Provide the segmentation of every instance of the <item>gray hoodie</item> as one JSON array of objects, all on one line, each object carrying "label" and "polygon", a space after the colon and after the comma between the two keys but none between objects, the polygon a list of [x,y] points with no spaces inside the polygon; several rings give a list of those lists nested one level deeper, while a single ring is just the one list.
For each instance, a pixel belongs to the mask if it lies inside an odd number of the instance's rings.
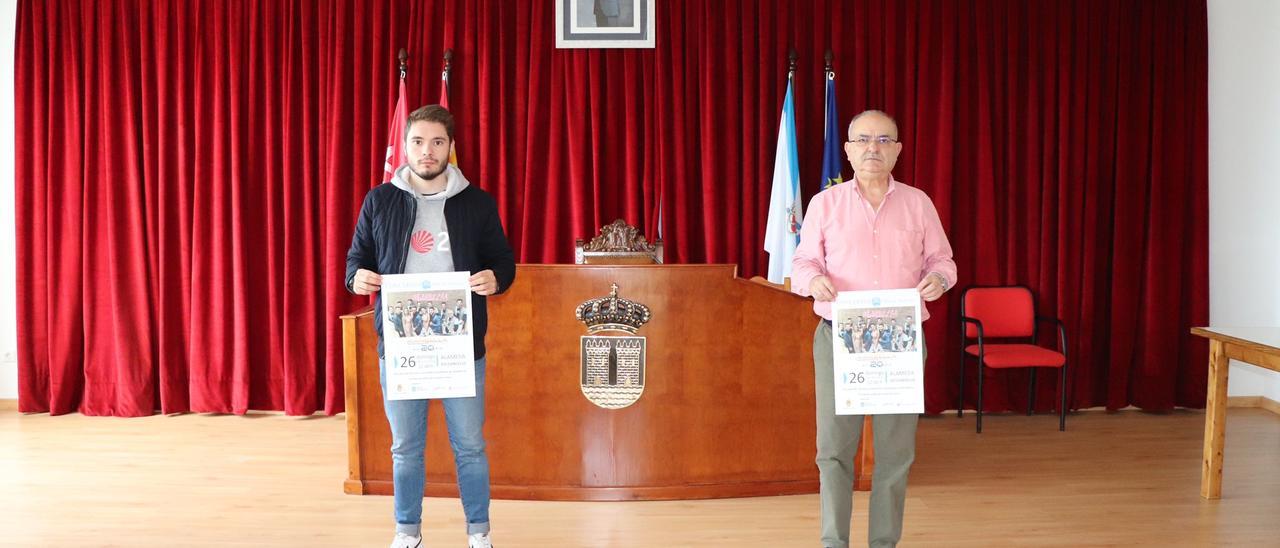
[{"label": "gray hoodie", "polygon": [[451,164],[446,166],[445,176],[447,181],[445,191],[431,195],[417,194],[409,182],[409,166],[402,166],[396,170],[391,181],[398,189],[414,195],[416,203],[416,215],[411,233],[404,273],[408,274],[415,273],[454,272],[454,265],[449,243],[449,236],[444,214],[444,204],[448,198],[456,195],[469,186],[469,182],[457,167]]}]

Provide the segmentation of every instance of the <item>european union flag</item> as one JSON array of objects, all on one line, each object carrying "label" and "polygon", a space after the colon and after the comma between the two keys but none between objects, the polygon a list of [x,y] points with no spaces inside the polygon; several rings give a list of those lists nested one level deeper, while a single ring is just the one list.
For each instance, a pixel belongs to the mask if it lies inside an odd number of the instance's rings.
[{"label": "european union flag", "polygon": [[834,83],[834,72],[829,70],[826,74],[825,109],[825,134],[821,189],[824,190],[842,182],[841,169],[841,145],[844,140],[841,136],[836,105],[836,97]]}]

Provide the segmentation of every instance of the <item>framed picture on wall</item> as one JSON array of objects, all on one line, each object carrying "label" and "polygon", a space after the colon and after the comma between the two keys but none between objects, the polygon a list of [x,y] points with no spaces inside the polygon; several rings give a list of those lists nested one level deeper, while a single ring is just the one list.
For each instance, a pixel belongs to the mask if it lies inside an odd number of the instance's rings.
[{"label": "framed picture on wall", "polygon": [[555,0],[556,12],[556,48],[654,48],[654,30],[655,0]]}]

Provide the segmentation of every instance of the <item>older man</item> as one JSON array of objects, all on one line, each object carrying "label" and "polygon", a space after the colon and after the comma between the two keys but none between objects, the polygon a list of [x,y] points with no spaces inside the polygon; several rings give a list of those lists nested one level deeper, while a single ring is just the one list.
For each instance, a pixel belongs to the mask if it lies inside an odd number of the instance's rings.
[{"label": "older man", "polygon": [[[817,433],[817,464],[820,472],[821,542],[827,548],[847,548],[852,510],[853,460],[861,433],[862,415],[835,415],[832,343],[832,303],[838,291],[916,288],[924,301],[934,301],[956,282],[956,270],[951,249],[935,208],[925,192],[894,179],[891,172],[902,149],[897,125],[890,115],[871,109],[854,117],[850,124],[845,151],[855,173],[854,183],[837,185],[816,195],[810,202],[793,264],[792,288],[798,295],[814,297],[814,312],[821,317],[813,342]],[[873,418],[875,461],[870,507],[868,545],[874,547],[895,546],[901,538],[907,477],[914,458],[917,414],[877,415]],[[928,318],[927,310],[922,308],[922,321]]]}]

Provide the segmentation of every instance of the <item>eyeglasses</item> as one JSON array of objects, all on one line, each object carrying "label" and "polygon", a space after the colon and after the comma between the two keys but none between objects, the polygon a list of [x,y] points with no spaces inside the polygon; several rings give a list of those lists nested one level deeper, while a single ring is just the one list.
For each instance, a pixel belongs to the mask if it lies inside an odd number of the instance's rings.
[{"label": "eyeglasses", "polygon": [[850,140],[847,142],[863,147],[867,147],[873,142],[882,146],[886,146],[897,142],[897,139],[889,136],[881,136],[873,138],[865,135],[861,135]]}]

